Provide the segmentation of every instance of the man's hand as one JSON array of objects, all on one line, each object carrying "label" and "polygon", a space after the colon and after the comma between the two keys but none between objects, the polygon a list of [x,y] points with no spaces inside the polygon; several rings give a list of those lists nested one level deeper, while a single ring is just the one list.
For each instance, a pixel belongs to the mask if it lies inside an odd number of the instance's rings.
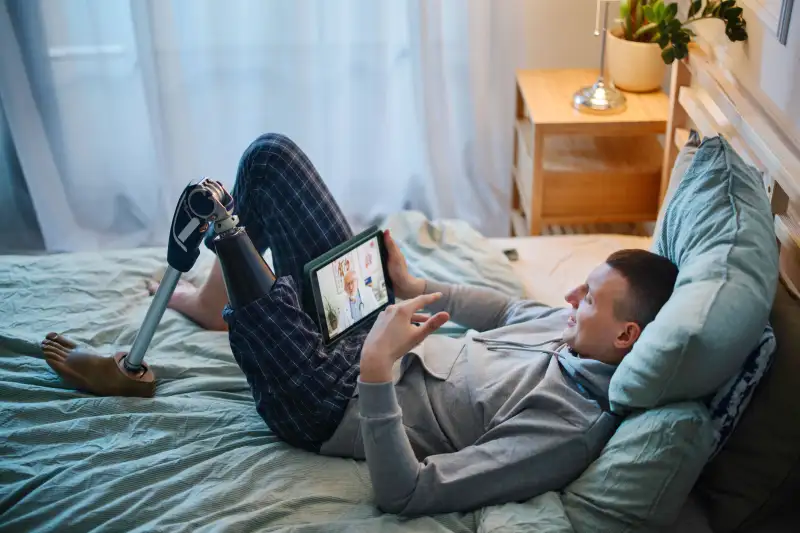
[{"label": "man's hand", "polygon": [[429,335],[438,329],[449,320],[449,314],[444,311],[431,316],[416,313],[440,298],[442,293],[423,295],[396,305],[389,306],[378,317],[366,339],[361,351],[360,378],[363,382],[378,383],[392,381],[391,371],[394,362],[420,343]]},{"label": "man's hand", "polygon": [[384,240],[388,254],[388,262],[387,266],[390,277],[393,284],[395,295],[399,298],[403,300],[414,298],[422,294],[425,289],[425,281],[411,275],[408,271],[406,260],[398,246],[391,236],[387,229],[384,233]]}]

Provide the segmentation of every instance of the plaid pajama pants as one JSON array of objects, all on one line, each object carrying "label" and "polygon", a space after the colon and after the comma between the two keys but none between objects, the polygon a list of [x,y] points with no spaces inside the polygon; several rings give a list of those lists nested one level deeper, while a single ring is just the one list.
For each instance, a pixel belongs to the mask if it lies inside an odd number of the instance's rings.
[{"label": "plaid pajama pants", "polygon": [[[255,140],[244,153],[240,161],[233,191],[236,213],[259,253],[271,248],[277,280],[268,295],[239,309],[225,308],[224,317],[229,327],[229,339],[234,357],[248,380],[259,414],[277,435],[292,445],[316,452],[335,431],[354,392],[359,374],[360,351],[368,330],[364,328],[345,337],[327,349],[316,324],[302,309],[302,271],[306,263],[354,236],[352,231],[328,189],[307,156],[293,141],[280,134],[266,134]],[[207,237],[206,245],[213,250],[211,239]]]}]

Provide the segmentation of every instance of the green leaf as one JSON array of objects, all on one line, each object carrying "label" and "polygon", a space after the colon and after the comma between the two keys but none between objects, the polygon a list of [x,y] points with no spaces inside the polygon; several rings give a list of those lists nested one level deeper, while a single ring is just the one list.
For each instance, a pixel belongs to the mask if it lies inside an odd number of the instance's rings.
[{"label": "green leaf", "polygon": [[678,10],[678,3],[671,3],[665,7],[665,18],[668,20],[674,20],[677,14]]},{"label": "green leaf", "polygon": [[644,14],[644,15],[647,20],[652,22],[656,22],[656,17],[654,9],[652,5],[646,5],[642,7]]},{"label": "green leaf", "polygon": [[672,18],[674,19],[670,20],[667,26],[669,32],[674,34],[675,33],[681,30],[681,22],[677,19]]},{"label": "green leaf", "polygon": [[657,39],[659,46],[663,49],[669,44],[670,40],[669,35],[668,35],[664,33],[657,33],[658,38]]},{"label": "green leaf", "polygon": [[631,8],[629,0],[621,0],[620,5],[620,18],[625,19],[627,19],[630,13]]},{"label": "green leaf", "polygon": [[685,31],[681,31],[676,34],[675,39],[678,43],[685,45],[689,45],[688,44],[691,40],[691,35],[687,34],[689,33]]},{"label": "green leaf", "polygon": [[666,7],[662,0],[656,0],[656,2],[654,5],[654,9],[656,14],[656,18],[660,21],[665,19]]},{"label": "green leaf", "polygon": [[685,45],[678,45],[676,46],[675,47],[675,58],[677,59],[681,59],[685,58],[688,54],[688,47]]},{"label": "green leaf", "polygon": [[636,27],[637,29],[643,25],[644,23],[644,13],[642,8],[641,7],[638,9],[636,9],[635,14],[635,19]]},{"label": "green leaf", "polygon": [[736,20],[740,18],[743,12],[743,9],[739,7],[735,7],[727,10],[724,14],[724,18],[727,20]]},{"label": "green leaf", "polygon": [[624,20],[623,26],[624,36],[625,40],[632,41],[633,39],[633,22],[629,13]]},{"label": "green leaf", "polygon": [[636,38],[640,37],[646,33],[657,28],[658,24],[654,23],[650,23],[645,25],[638,29],[634,34],[634,38]]},{"label": "green leaf", "polygon": [[674,47],[670,46],[662,50],[661,54],[663,61],[667,64],[671,64],[675,58],[675,54]]},{"label": "green leaf", "polygon": [[702,6],[702,0],[697,0],[693,1],[688,13],[688,18],[691,18],[699,12]]}]

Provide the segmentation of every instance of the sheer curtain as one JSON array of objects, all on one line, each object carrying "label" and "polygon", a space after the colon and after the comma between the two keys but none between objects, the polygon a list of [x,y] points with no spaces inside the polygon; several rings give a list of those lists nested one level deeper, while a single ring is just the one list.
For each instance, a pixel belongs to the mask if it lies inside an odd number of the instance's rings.
[{"label": "sheer curtain", "polygon": [[84,250],[164,244],[177,195],[189,180],[208,175],[232,185],[239,154],[257,135],[270,131],[286,133],[307,151],[355,229],[400,209],[419,209],[431,218],[454,217],[465,219],[489,235],[508,232],[507,205],[513,108],[513,69],[519,62],[523,0],[292,0],[6,0],[0,7],[0,96],[48,250]]}]

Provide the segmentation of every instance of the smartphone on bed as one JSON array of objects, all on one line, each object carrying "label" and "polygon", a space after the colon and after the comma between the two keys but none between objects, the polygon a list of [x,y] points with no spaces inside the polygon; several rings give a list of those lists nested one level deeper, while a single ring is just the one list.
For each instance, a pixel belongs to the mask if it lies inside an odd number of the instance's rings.
[{"label": "smartphone on bed", "polygon": [[383,232],[376,227],[372,227],[308,263],[304,266],[304,304],[306,312],[317,322],[326,344],[330,345],[369,322],[371,318],[396,301],[387,268],[388,258]]}]

